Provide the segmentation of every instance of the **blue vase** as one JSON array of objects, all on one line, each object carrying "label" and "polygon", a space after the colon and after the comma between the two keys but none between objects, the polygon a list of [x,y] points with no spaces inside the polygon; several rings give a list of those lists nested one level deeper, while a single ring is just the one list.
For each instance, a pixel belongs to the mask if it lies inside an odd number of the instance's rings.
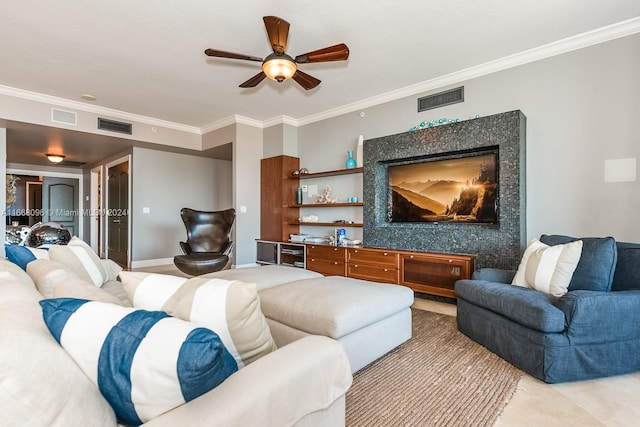
[{"label": "blue vase", "polygon": [[348,150],[347,153],[348,153],[348,157],[345,164],[347,169],[355,168],[356,166],[356,161],[353,157],[353,150]]}]

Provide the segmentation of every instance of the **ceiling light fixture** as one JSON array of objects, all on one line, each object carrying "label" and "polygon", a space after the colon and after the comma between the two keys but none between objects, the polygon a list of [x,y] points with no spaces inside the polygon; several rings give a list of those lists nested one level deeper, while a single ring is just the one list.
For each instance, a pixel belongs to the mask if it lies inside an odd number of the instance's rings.
[{"label": "ceiling light fixture", "polygon": [[57,164],[63,161],[65,157],[64,155],[54,154],[46,154],[46,156],[48,159],[50,161],[55,164]]},{"label": "ceiling light fixture", "polygon": [[89,94],[84,94],[80,96],[82,97],[81,98],[88,101],[96,101],[96,96]]},{"label": "ceiling light fixture", "polygon": [[291,78],[297,72],[297,67],[293,59],[289,56],[285,54],[271,54],[265,58],[262,67],[264,73],[271,79],[278,82],[282,82]]}]

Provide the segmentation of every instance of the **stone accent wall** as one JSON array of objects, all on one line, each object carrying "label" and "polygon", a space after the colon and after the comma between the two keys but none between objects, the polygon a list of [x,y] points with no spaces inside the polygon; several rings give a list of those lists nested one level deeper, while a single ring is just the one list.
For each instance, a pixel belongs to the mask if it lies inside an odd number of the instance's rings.
[{"label": "stone accent wall", "polygon": [[[364,243],[366,247],[472,254],[476,255],[476,269],[486,267],[517,269],[522,251],[526,245],[526,199],[525,186],[526,118],[519,110],[504,113],[368,140],[364,144]],[[492,147],[499,148],[498,224],[440,223],[392,223],[387,221],[388,185],[387,169],[389,164],[401,160]]]}]

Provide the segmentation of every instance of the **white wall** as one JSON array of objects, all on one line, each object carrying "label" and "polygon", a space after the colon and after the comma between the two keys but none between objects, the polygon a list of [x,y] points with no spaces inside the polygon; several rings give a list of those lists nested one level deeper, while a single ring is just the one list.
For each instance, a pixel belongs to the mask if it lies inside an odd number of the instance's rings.
[{"label": "white wall", "polygon": [[[6,128],[0,128],[0,176],[6,176]],[[0,198],[0,208],[2,211],[2,219],[0,222],[0,232],[3,237],[6,232],[6,198]],[[0,252],[0,257],[4,258],[5,254],[4,245],[1,245]],[[6,180],[3,185],[6,191]]]},{"label": "white wall", "polygon": [[[139,267],[149,264],[158,264],[155,260],[165,260],[171,262],[174,255],[180,254],[179,241],[186,239],[186,231],[180,216],[180,208],[187,207],[200,210],[218,210],[230,208],[233,204],[231,191],[232,171],[232,162],[195,156],[178,154],[138,148],[133,148],[132,164],[132,204],[131,208],[133,241],[132,256],[132,267]],[[145,207],[149,208],[149,213],[142,213]]]},{"label": "white wall", "polygon": [[298,129],[300,163],[314,172],[344,167],[346,150],[354,149],[359,134],[363,134],[365,139],[404,132],[424,120],[451,118],[467,119],[479,115],[484,116],[519,109],[527,116],[527,234],[529,239],[544,233],[558,233],[579,236],[594,236],[611,235],[622,241],[640,242],[640,230],[635,219],[640,208],[640,181],[617,183],[604,183],[604,163],[606,159],[640,158],[640,135],[635,124],[640,112],[640,35],[634,35],[459,83],[465,87],[465,102],[417,114],[417,98],[427,94],[420,94],[366,109],[364,118],[355,112],[303,126]]},{"label": "white wall", "polygon": [[245,125],[240,124],[236,125],[236,138],[233,151],[234,165],[233,169],[234,203],[236,210],[235,256],[234,265],[241,266],[254,264],[256,260],[256,244],[254,240],[260,236],[260,162],[263,156],[263,144],[262,129]]}]

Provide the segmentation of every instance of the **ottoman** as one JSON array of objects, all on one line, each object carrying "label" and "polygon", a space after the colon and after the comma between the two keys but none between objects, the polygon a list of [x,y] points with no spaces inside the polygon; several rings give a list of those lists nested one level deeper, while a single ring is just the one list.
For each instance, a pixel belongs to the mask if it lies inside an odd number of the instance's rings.
[{"label": "ottoman", "polygon": [[414,292],[407,287],[389,284],[383,284],[337,276],[330,276],[297,280],[259,291],[262,309],[277,345],[282,346],[308,335],[323,335],[333,338],[342,344],[348,356],[352,374],[382,356],[411,337],[411,306],[414,299]]}]

